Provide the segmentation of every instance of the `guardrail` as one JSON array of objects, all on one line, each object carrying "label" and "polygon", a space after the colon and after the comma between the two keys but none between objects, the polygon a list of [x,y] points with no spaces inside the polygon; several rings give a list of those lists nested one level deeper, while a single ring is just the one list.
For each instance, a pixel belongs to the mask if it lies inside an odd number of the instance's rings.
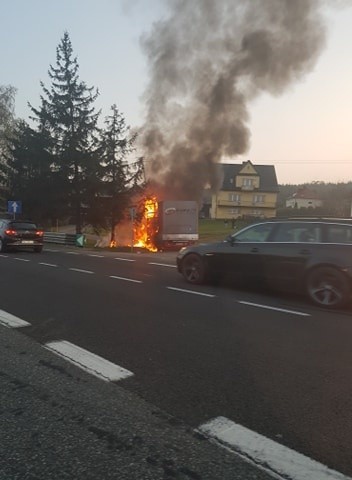
[{"label": "guardrail", "polygon": [[44,243],[59,244],[63,245],[83,247],[85,243],[85,236],[82,234],[73,234],[53,232],[44,232]]}]

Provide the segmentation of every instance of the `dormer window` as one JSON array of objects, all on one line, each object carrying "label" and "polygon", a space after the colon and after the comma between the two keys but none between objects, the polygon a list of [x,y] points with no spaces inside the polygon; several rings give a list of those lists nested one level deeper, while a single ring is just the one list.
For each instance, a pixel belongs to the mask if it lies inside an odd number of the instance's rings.
[{"label": "dormer window", "polygon": [[246,190],[250,190],[254,188],[254,183],[253,178],[243,178],[242,183],[242,188]]}]

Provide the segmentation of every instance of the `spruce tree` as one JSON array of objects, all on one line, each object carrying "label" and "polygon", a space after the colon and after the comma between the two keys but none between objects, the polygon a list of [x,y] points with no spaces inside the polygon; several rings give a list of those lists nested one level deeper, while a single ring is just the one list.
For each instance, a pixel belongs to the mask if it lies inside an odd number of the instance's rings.
[{"label": "spruce tree", "polygon": [[10,198],[21,200],[23,207],[23,213],[26,217],[35,219],[36,222],[44,223],[53,222],[63,213],[60,211],[61,203],[57,201],[55,190],[57,189],[55,175],[51,170],[52,156],[50,153],[50,138],[39,132],[33,129],[24,120],[18,120],[12,134],[8,139],[7,144],[7,152],[6,156],[9,191]]},{"label": "spruce tree", "polygon": [[6,161],[7,145],[7,141],[11,136],[14,128],[15,122],[14,109],[16,89],[9,85],[5,86],[0,84],[0,199],[5,201],[5,198],[8,194],[8,170]]},{"label": "spruce tree", "polygon": [[71,41],[68,32],[65,32],[56,50],[56,65],[49,68],[48,74],[51,81],[51,86],[47,89],[42,81],[41,85],[43,90],[41,97],[41,105],[38,109],[30,105],[31,109],[34,114],[32,118],[38,122],[40,131],[48,133],[52,140],[51,151],[53,155],[52,169],[60,180],[58,184],[61,190],[58,194],[58,202],[61,193],[65,193],[67,197],[67,203],[76,226],[76,233],[80,233],[83,225],[83,214],[86,207],[87,197],[92,196],[91,187],[92,180],[99,169],[99,162],[94,152],[94,143],[99,113],[95,111],[94,102],[98,95],[98,91],[93,87],[88,87],[79,77],[79,65],[76,57],[74,57]]},{"label": "spruce tree", "polygon": [[127,158],[132,151],[136,138],[136,134],[130,134],[130,127],[127,125],[124,117],[115,104],[111,106],[111,114],[105,118],[105,128],[101,130],[100,135],[99,157],[102,165],[102,193],[99,204],[100,206],[99,218],[104,219],[106,228],[109,228],[111,234],[110,239],[111,243],[115,241],[115,227],[123,218],[127,208],[131,200],[131,196],[135,187],[140,181],[143,171],[143,166],[141,161],[133,162],[128,162]]}]

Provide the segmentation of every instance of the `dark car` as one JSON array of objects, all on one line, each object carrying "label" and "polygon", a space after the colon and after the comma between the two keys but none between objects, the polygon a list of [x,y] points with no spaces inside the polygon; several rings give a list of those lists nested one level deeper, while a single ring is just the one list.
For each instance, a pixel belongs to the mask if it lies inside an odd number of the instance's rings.
[{"label": "dark car", "polygon": [[352,220],[344,219],[282,219],[266,220],[251,225],[229,236],[222,242],[202,244],[181,249],[177,256],[177,269],[190,284],[199,284],[209,281],[220,281],[226,278],[251,286],[265,286],[281,290],[306,294],[316,304],[329,308],[345,306],[350,300],[352,289]]},{"label": "dark car", "polygon": [[0,219],[0,252],[3,252],[9,249],[20,248],[31,249],[37,252],[41,252],[43,248],[43,240],[44,232],[36,226],[36,224],[30,221],[4,219]]}]

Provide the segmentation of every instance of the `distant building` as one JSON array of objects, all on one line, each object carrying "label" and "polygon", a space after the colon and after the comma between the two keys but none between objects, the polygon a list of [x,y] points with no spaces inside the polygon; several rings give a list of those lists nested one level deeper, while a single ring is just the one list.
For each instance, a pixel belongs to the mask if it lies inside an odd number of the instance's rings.
[{"label": "distant building", "polygon": [[211,218],[228,219],[234,219],[248,216],[266,218],[276,216],[277,195],[279,190],[276,176],[275,167],[271,165],[255,165],[249,160],[240,164],[220,164],[219,166],[222,170],[223,176],[223,180],[221,188],[217,193],[212,195]]},{"label": "distant building", "polygon": [[291,208],[298,208],[296,209],[305,208],[314,208],[321,207],[323,204],[322,200],[319,197],[316,191],[305,186],[298,189],[291,197],[286,200],[286,207]]}]

